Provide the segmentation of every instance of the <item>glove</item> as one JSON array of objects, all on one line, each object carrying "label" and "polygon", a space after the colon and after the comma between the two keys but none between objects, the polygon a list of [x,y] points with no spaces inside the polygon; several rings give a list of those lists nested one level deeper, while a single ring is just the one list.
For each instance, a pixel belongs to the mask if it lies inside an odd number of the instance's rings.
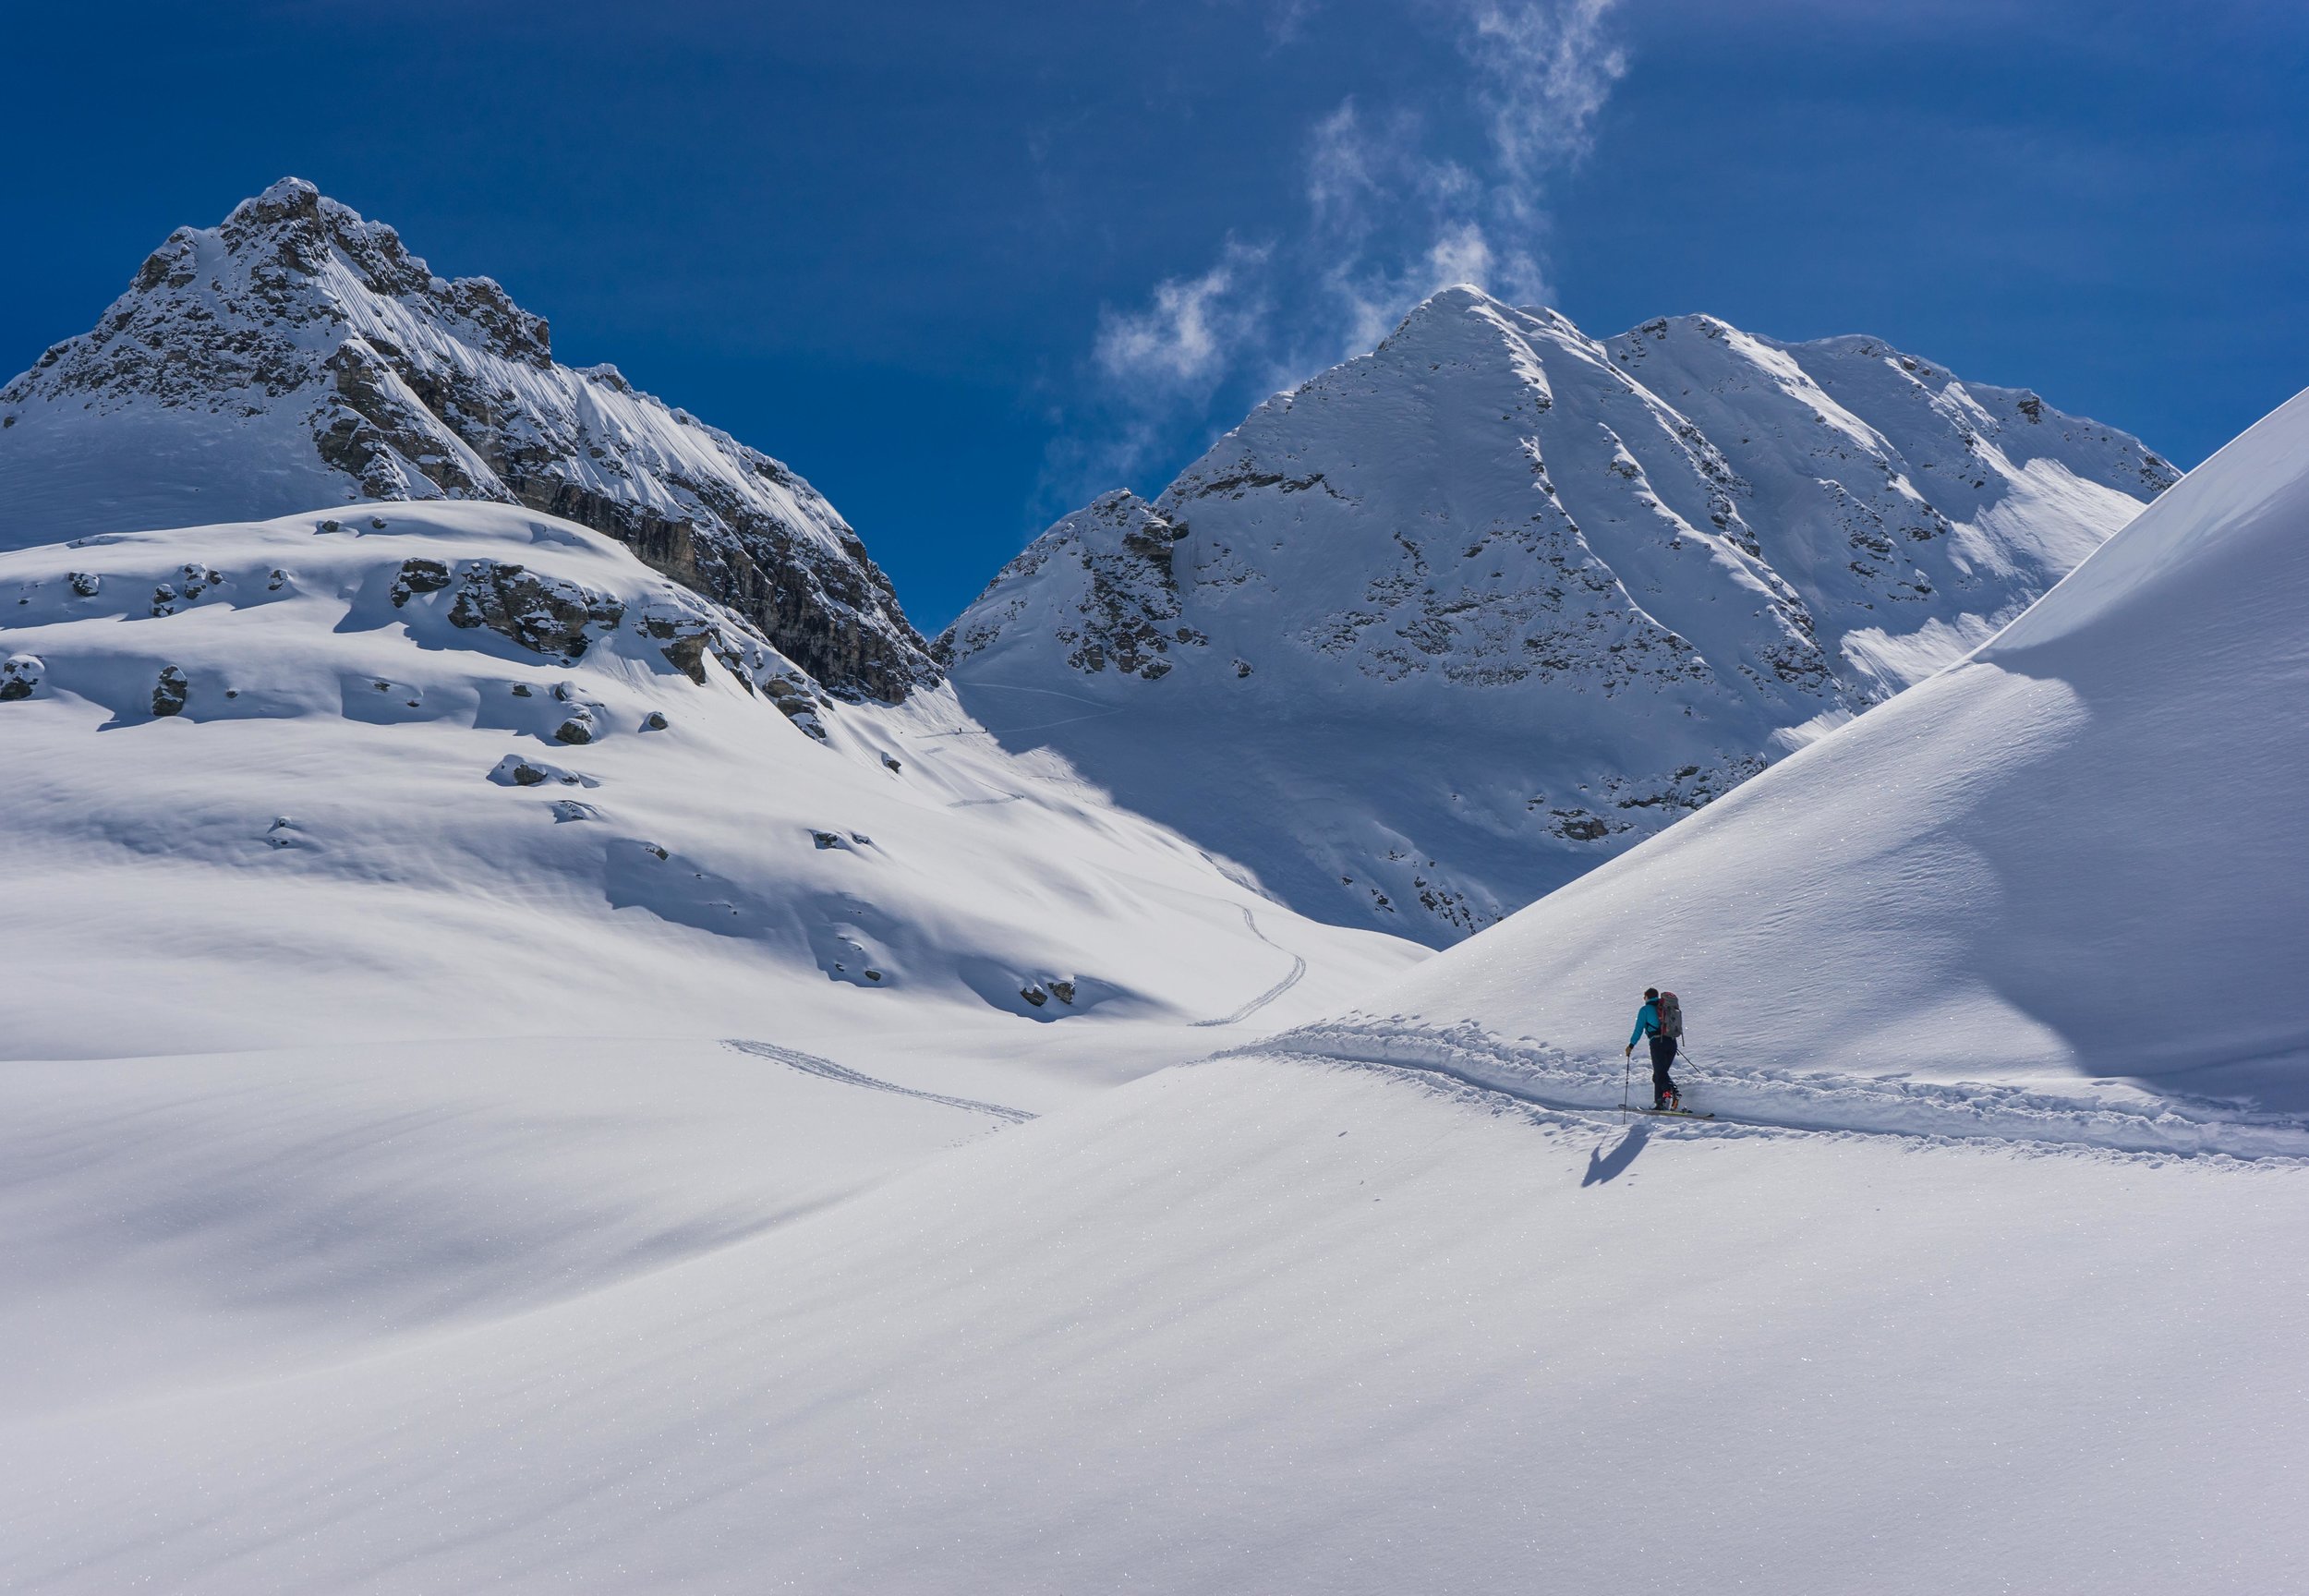
[{"label": "glove", "polygon": [[1632,1057],[1632,1042],[1624,1050],[1624,1057]]}]

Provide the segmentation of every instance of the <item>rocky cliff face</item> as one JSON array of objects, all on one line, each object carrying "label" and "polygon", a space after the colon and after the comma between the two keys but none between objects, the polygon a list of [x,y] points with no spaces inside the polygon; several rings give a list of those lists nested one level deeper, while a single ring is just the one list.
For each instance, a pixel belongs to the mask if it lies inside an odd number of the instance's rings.
[{"label": "rocky cliff face", "polygon": [[1601,343],[1559,317],[1455,288],[1422,305],[1385,344],[1263,405],[1150,503],[1117,493],[1062,521],[1005,569],[939,644],[967,704],[1010,744],[1052,745],[1119,797],[1242,862],[1300,911],[1449,942],[1552,889],[1973,647],[2041,593],[2176,477],[2135,439],[2052,409],[2031,393],[1977,386],[1867,338],[1781,345],[1702,316],[1654,322]]},{"label": "rocky cliff face", "polygon": [[552,360],[549,327],[487,278],[440,279],[387,228],[289,178],[239,206],[218,228],[178,230],[154,253],[93,331],[55,346],[0,393],[0,548],[52,542],[88,533],[264,516],[363,500],[467,499],[525,504],[615,536],[651,566],[741,612],[834,693],[895,702],[938,674],[882,573],[833,507],[786,466],[633,387],[610,366],[574,370]]}]

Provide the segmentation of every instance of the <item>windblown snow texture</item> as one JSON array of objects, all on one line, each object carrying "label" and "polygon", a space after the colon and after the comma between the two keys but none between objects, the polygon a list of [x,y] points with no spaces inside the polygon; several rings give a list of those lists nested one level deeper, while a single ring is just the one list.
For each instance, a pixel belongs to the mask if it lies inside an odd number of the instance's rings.
[{"label": "windblown snow texture", "polygon": [[1707,804],[1790,750],[1960,656],[2037,597],[2175,478],[2170,467],[2128,435],[2054,410],[2031,393],[1976,384],[1868,338],[1783,345],[1699,316],[1656,321],[1601,343],[1550,310],[1516,310],[1463,287],[1438,294],[1378,348],[1266,403],[1150,503],[1117,492],[1062,520],[1009,563],[939,643],[966,704],[1013,747],[1051,746],[1120,799],[1246,864],[1301,912],[1445,944],[1469,935]]},{"label": "windblown snow texture", "polygon": [[283,179],[211,229],[180,228],[151,256],[92,332],[55,345],[0,393],[0,549],[61,541],[88,534],[253,519],[363,501],[466,499],[527,505],[615,536],[654,568],[734,609],[832,693],[896,702],[938,675],[883,574],[835,509],[786,466],[631,386],[612,366],[574,369],[552,361],[548,322],[520,308],[490,278],[440,279],[384,224],[369,222],[299,179]]},{"label": "windblown snow texture", "polygon": [[[1433,961],[1360,1004],[1352,1029],[1396,1034],[1414,1048],[1570,1054],[1615,1078],[1618,1045],[1645,985],[1679,992],[1698,1067],[1686,1096],[1709,1106],[1714,1080],[1760,1117],[1828,1123],[1808,1108],[1822,1075],[1990,1084],[1953,1094],[1895,1084],[1896,1095],[1943,1100],[1928,1128],[1999,1118],[2028,1091],[2094,1099],[2136,1124],[2129,1144],[2300,1149],[2300,1117],[2309,1112],[2309,990],[2299,979],[2309,927],[2309,393],[2282,406],[2190,475],[1977,653],[1806,749],[1694,817]],[[2177,1106],[2182,1120],[2144,1134],[2137,1118]],[[2275,1142],[2248,1129],[2273,1117]],[[2195,1131],[2217,1119],[2245,1130]]]}]

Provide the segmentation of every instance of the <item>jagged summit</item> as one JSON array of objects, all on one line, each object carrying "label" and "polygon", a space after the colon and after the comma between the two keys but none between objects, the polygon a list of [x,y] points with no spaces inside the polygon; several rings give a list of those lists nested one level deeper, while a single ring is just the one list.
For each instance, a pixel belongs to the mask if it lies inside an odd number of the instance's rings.
[{"label": "jagged summit", "polygon": [[1660,320],[1598,341],[1552,309],[1518,309],[1463,284],[1430,296],[1373,350],[1267,400],[1150,502],[1116,493],[1059,522],[1002,572],[938,644],[966,703],[1015,746],[1050,744],[1121,798],[1242,862],[1300,911],[1449,942],[1564,883],[1969,649],[2041,594],[2176,476],[2126,434],[2054,410],[2028,392],[1973,385],[1870,338],[1780,345],[1707,316]]},{"label": "jagged summit", "polygon": [[267,516],[361,500],[465,499],[523,503],[615,535],[650,565],[747,615],[785,652],[836,693],[896,700],[937,671],[858,537],[827,501],[786,466],[632,386],[612,366],[574,370],[552,360],[550,326],[487,277],[441,279],[397,235],[292,176],[238,205],[216,228],[179,228],[150,257],[92,332],[57,345],[0,393],[0,548],[42,543],[91,533]]},{"label": "jagged summit", "polygon": [[[1393,332],[1377,345],[1380,350],[1408,338],[1414,338],[1430,329],[1447,325],[1454,316],[1512,308],[1476,284],[1465,283],[1442,286],[1405,314]],[[1536,317],[1553,313],[1534,306],[1523,313]]]}]

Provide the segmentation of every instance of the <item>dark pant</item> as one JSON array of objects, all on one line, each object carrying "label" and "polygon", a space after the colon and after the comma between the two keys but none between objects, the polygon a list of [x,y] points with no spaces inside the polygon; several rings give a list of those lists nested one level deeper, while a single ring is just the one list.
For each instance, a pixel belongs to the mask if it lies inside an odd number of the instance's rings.
[{"label": "dark pant", "polygon": [[1664,1106],[1677,1090],[1670,1076],[1670,1069],[1677,1051],[1677,1040],[1673,1037],[1656,1034],[1648,1038],[1651,1058],[1655,1107]]}]

